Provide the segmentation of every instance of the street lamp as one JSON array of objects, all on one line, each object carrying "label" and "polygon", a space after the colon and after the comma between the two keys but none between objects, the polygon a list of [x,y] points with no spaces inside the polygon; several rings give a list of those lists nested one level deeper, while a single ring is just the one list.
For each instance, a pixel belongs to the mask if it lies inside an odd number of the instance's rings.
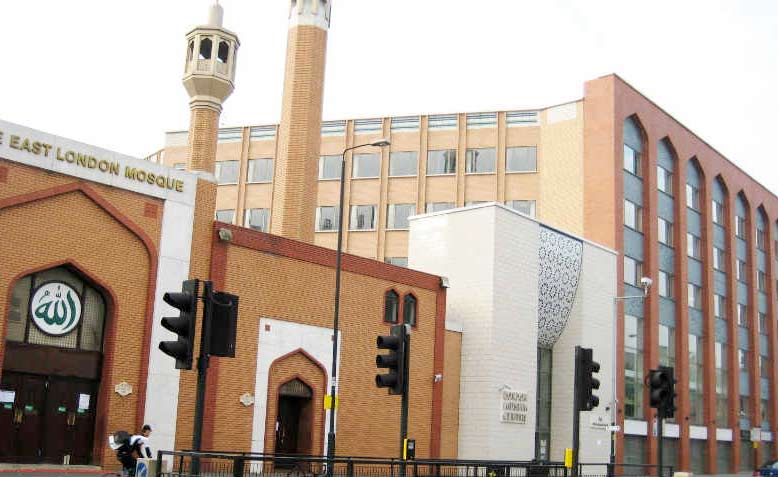
[{"label": "street lamp", "polygon": [[383,138],[373,142],[354,146],[344,149],[341,155],[341,168],[337,240],[335,291],[332,348],[331,388],[330,397],[328,443],[327,453],[328,461],[327,475],[332,476],[335,453],[335,413],[337,378],[337,361],[339,326],[340,291],[341,281],[342,246],[344,197],[345,189],[345,156],[348,151],[364,147],[385,147],[391,144],[388,139]]},{"label": "street lamp", "polygon": [[617,396],[617,371],[616,367],[618,350],[617,343],[618,302],[636,299],[643,300],[648,297],[649,290],[653,283],[651,278],[645,277],[640,278],[640,284],[644,291],[643,295],[621,296],[616,296],[613,301],[614,305],[613,320],[612,331],[613,329],[613,356],[612,360],[613,378],[612,376],[613,386],[612,391],[613,395],[613,399],[611,407],[611,413],[612,417],[611,421],[610,466],[610,470],[609,475],[615,475],[615,440],[616,436],[617,408],[618,401]]}]

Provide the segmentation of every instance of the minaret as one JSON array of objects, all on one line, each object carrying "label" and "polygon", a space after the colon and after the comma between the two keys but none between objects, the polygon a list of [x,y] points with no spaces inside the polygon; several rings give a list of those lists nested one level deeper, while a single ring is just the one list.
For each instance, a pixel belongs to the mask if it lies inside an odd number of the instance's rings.
[{"label": "minaret", "polygon": [[290,0],[288,41],[281,120],[279,134],[271,220],[271,233],[311,243],[314,239],[314,227],[317,186],[317,173],[321,134],[321,123],[327,36],[330,23],[331,0]]},{"label": "minaret", "polygon": [[209,13],[208,24],[196,27],[187,34],[187,53],[183,83],[190,97],[190,112],[189,149],[187,169],[214,174],[219,119],[223,102],[234,90],[236,54],[239,46],[238,36],[222,27],[223,11],[217,0],[216,4],[212,5]]}]

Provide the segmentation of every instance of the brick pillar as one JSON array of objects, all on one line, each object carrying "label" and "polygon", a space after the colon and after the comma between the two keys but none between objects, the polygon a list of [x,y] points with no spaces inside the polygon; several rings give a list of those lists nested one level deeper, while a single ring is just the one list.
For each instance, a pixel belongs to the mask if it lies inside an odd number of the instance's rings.
[{"label": "brick pillar", "polygon": [[200,171],[214,174],[219,118],[221,113],[216,109],[204,107],[192,107],[190,115],[189,144],[188,149],[187,169],[193,171]]}]

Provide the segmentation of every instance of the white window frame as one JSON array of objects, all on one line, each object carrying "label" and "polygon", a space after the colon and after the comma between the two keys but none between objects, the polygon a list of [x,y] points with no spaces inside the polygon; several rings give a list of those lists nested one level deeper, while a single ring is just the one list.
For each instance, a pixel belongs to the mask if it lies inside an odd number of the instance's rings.
[{"label": "white window frame", "polygon": [[[465,173],[470,175],[481,174],[493,174],[496,172],[497,160],[497,152],[495,148],[468,148],[466,151],[466,156]],[[489,151],[493,154],[491,162],[491,170],[478,170],[479,166],[488,163],[488,158],[481,158],[477,156],[483,151]]]},{"label": "white window frame", "polygon": [[[248,163],[247,176],[247,183],[271,183],[273,180],[274,169],[273,158],[257,158],[255,159],[250,159]],[[259,164],[259,161],[269,161],[270,166],[269,169],[269,175],[266,179],[254,180],[252,179],[253,165]]]},{"label": "white window frame", "polygon": [[[316,210],[315,225],[315,232],[337,232],[340,218],[339,208],[336,204],[335,206],[318,206]],[[334,213],[333,218],[333,224],[332,228],[320,228],[322,216],[321,215],[322,209],[326,209],[333,209]]]},{"label": "white window frame", "polygon": [[[414,177],[418,175],[418,151],[392,151],[389,155],[389,177]],[[396,174],[392,173],[392,169],[393,161],[403,156],[399,155],[403,155],[406,154],[412,154],[414,167],[411,174]]]},{"label": "white window frame", "polygon": [[[642,233],[642,207],[639,205],[627,199],[624,199],[624,225],[635,231]],[[630,222],[629,217],[630,215],[634,216],[634,220]],[[631,211],[631,214],[628,212]]]},{"label": "white window frame", "polygon": [[[342,156],[338,155],[321,155],[319,159],[319,164],[318,179],[323,181],[326,180],[340,180],[342,173],[340,169],[343,167],[343,163]],[[334,177],[324,177],[324,172],[328,161],[337,161],[338,165],[338,174]]]},{"label": "white window frame", "polygon": [[623,166],[625,171],[637,177],[642,178],[641,164],[642,154],[637,150],[626,144],[623,144]]},{"label": "white window frame", "polygon": [[[527,146],[512,146],[506,147],[505,156],[505,172],[512,174],[526,174],[537,173],[538,167],[537,146],[533,145],[529,145]],[[531,159],[533,167],[525,169],[519,168],[515,166],[511,167],[511,156],[514,151],[518,153],[522,151],[532,151],[531,155]]]},{"label": "white window frame", "polygon": [[407,207],[411,209],[411,213],[407,215],[409,217],[416,214],[416,203],[400,203],[396,204],[387,204],[387,230],[408,230],[410,224],[406,223],[405,226],[399,227],[395,224],[396,220],[396,216],[397,208],[401,206]]},{"label": "white window frame", "polygon": [[[381,153],[361,153],[352,155],[352,179],[373,179],[380,178],[381,170]],[[364,169],[369,166],[375,166],[377,175],[360,175],[360,169]],[[368,164],[367,161],[375,161],[375,164]]]},{"label": "white window frame", "polygon": [[[244,227],[264,232],[269,232],[270,216],[270,208],[247,208],[244,212]],[[264,218],[264,222],[259,228],[255,228],[251,226],[250,220],[251,216],[251,212],[257,210],[266,211],[266,214]]]},{"label": "white window frame", "polygon": [[674,224],[671,222],[661,217],[658,217],[658,242],[670,247],[674,247],[673,234]]},{"label": "white window frame", "polygon": [[[673,196],[673,175],[672,171],[668,170],[661,165],[657,165],[657,186],[658,190],[670,196]],[[662,184],[666,185],[663,189]]]},{"label": "white window frame", "polygon": [[[217,185],[233,185],[238,183],[240,175],[240,161],[236,160],[231,160],[227,161],[216,161],[215,168],[215,176],[217,179]],[[234,181],[223,181],[220,176],[222,175],[222,170],[227,163],[232,164],[236,166],[235,170],[236,172]]]},{"label": "white window frame", "polygon": [[671,299],[674,299],[674,276],[670,272],[659,270],[658,273],[658,291],[660,296]]},{"label": "white window frame", "polygon": [[[377,209],[377,205],[373,204],[362,204],[358,205],[352,205],[350,210],[349,231],[375,231],[378,218]],[[367,208],[371,208],[370,227],[355,227],[359,222],[359,217],[362,212],[367,210]]]},{"label": "white window frame", "polygon": [[625,255],[623,258],[624,283],[637,287],[640,287],[640,280],[642,277],[642,271],[643,263],[631,257]]}]

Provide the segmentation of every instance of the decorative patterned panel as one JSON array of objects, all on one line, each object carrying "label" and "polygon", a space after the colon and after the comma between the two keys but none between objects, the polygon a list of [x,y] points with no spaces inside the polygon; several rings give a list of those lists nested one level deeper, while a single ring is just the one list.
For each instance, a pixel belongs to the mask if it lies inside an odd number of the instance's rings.
[{"label": "decorative patterned panel", "polygon": [[540,226],[539,266],[538,341],[538,347],[552,348],[566,326],[573,305],[581,272],[583,245],[581,241],[547,228]]}]

